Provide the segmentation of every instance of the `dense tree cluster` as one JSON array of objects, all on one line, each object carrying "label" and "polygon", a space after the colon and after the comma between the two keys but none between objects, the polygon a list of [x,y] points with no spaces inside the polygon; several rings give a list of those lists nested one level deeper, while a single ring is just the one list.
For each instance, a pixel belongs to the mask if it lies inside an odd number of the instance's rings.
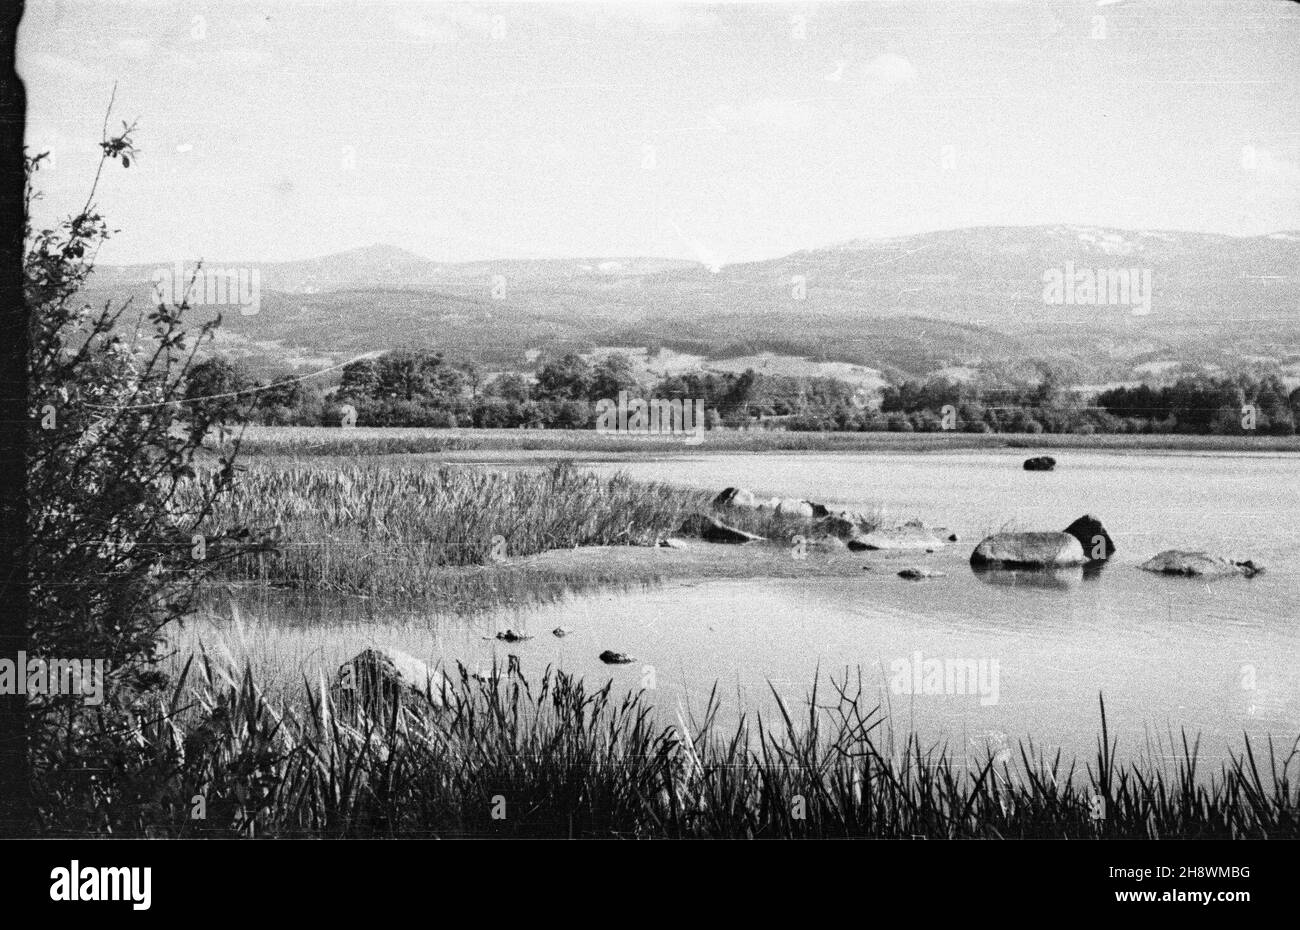
[{"label": "dense tree cluster", "polygon": [[328,395],[317,380],[284,375],[268,382],[256,382],[236,363],[218,356],[198,364],[190,376],[189,400],[227,418],[241,411],[256,422],[274,425],[339,425],[346,404],[356,411],[355,425],[499,428],[591,428],[595,422],[597,401],[621,396],[704,401],[708,426],[742,427],[756,424],[799,431],[992,432],[1031,433],[1110,433],[1293,434],[1300,414],[1300,390],[1290,392],[1276,376],[1194,377],[1161,387],[1146,385],[1109,389],[1092,398],[1072,389],[1059,371],[1046,367],[1034,381],[976,379],[963,381],[937,376],[885,385],[878,401],[855,385],[830,377],[799,378],[748,371],[741,373],[695,372],[665,377],[648,388],[639,383],[630,359],[617,353],[592,362],[573,352],[544,362],[530,375],[509,371],[484,379],[472,365],[450,362],[436,352],[396,351],[354,361],[343,367],[341,383]]},{"label": "dense tree cluster", "polygon": [[1258,379],[1243,376],[1235,378],[1184,378],[1172,385],[1158,388],[1143,385],[1133,388],[1118,388],[1104,392],[1096,400],[1108,413],[1141,426],[1142,431],[1165,432],[1231,434],[1253,430],[1263,434],[1290,435],[1296,432],[1296,422],[1300,417],[1300,388],[1290,392],[1275,375]]}]

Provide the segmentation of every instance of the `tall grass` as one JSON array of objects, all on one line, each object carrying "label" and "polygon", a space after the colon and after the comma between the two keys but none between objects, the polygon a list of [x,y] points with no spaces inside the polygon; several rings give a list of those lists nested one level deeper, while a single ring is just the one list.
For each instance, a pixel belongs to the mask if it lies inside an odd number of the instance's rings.
[{"label": "tall grass", "polygon": [[[509,671],[477,681],[460,668],[438,689],[443,708],[432,711],[396,704],[380,718],[341,715],[326,681],[304,681],[295,703],[266,697],[250,669],[238,670],[200,652],[187,663],[173,692],[146,710],[116,764],[136,773],[134,794],[124,789],[117,770],[101,773],[93,809],[85,817],[96,831],[152,835],[375,837],[383,836],[1112,838],[1300,836],[1300,792],[1294,783],[1298,750],[1246,745],[1208,779],[1198,771],[1196,742],[1183,738],[1183,754],[1172,763],[1118,763],[1102,705],[1097,757],[1081,770],[1021,747],[1017,758],[968,764],[938,748],[884,731],[880,713],[846,677],[832,686],[828,701],[815,684],[801,710],[779,703],[778,719],[718,728],[716,690],[701,711],[664,726],[637,692],[620,697],[549,668],[534,684]],[[200,797],[205,817],[193,816]]]},{"label": "tall grass", "polygon": [[[275,529],[276,551],[248,555],[225,566],[226,577],[306,591],[354,594],[386,599],[418,598],[482,608],[509,600],[625,581],[626,569],[593,561],[576,567],[539,570],[517,560],[549,550],[593,546],[650,546],[678,530],[687,515],[710,511],[711,493],[631,479],[621,474],[603,478],[560,461],[544,468],[503,471],[378,459],[342,464],[322,459],[295,462],[255,460],[218,504],[208,524],[212,532],[240,525]],[[781,541],[810,531],[811,522],[777,517],[772,513],[729,507],[722,517],[744,529]]]},{"label": "tall grass", "polygon": [[[686,515],[708,505],[709,494],[652,483],[638,483],[620,475],[602,478],[561,463],[544,470],[499,472],[469,468],[383,465],[376,463],[336,466],[302,463],[283,466],[252,465],[212,515],[212,528],[246,525],[275,528],[280,541],[275,552],[250,556],[229,566],[230,577],[303,589],[361,594],[376,597],[454,598],[478,603],[511,593],[509,573],[486,573],[483,566],[552,549],[609,545],[650,545],[679,526]],[[596,564],[573,583],[617,581],[617,573],[605,580]]]}]

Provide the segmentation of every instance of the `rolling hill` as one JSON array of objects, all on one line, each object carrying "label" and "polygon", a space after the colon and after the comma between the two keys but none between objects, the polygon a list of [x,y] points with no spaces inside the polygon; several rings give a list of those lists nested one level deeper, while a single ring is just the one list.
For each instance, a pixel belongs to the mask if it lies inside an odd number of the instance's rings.
[{"label": "rolling hill", "polygon": [[[1036,360],[1052,362],[1091,382],[1130,379],[1155,371],[1293,366],[1300,362],[1300,233],[1248,237],[1169,231],[1131,231],[1080,226],[970,228],[891,239],[857,241],[712,271],[695,262],[654,258],[605,258],[437,263],[395,246],[373,246],[310,260],[250,265],[207,262],[206,268],[258,270],[262,310],[252,317],[225,306],[221,348],[259,365],[310,365],[398,347],[437,348],[492,368],[525,367],[537,352],[586,351],[598,346],[664,347],[714,360],[768,353],[919,375],[947,368],[983,366],[1009,372],[1028,370]],[[1150,311],[1141,316],[1125,305],[1051,305],[1044,302],[1044,272],[1074,270],[1150,272]],[[147,305],[157,265],[99,267],[86,288],[90,301],[132,298]],[[195,317],[205,318],[214,308],[195,307]]]}]

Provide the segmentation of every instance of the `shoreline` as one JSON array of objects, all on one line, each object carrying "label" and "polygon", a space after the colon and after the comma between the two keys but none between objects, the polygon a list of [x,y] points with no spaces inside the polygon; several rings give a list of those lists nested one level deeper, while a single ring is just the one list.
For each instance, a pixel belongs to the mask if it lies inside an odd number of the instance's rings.
[{"label": "shoreline", "polygon": [[574,456],[590,462],[669,457],[680,458],[725,454],[1024,452],[1063,450],[1125,454],[1151,453],[1277,455],[1300,452],[1300,436],[1250,436],[1142,434],[817,433],[711,431],[702,443],[691,445],[672,437],[619,436],[584,430],[439,429],[411,427],[277,427],[249,426],[242,437],[241,454],[257,458],[375,455],[379,456],[432,455],[463,464],[492,464],[536,460],[550,456]]}]

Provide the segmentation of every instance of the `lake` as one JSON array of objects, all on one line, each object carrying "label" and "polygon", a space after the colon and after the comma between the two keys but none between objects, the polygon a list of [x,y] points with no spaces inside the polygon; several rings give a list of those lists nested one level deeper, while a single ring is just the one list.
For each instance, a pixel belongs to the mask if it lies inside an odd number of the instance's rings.
[{"label": "lake", "polygon": [[[336,603],[271,619],[284,630],[330,626],[336,650],[380,641],[428,659],[483,669],[513,653],[530,673],[552,664],[621,689],[649,686],[651,698],[675,721],[677,708],[700,708],[716,681],[730,721],[738,709],[774,711],[770,688],[797,703],[817,676],[850,674],[884,705],[893,727],[948,746],[957,755],[1032,737],[1036,747],[1090,759],[1100,730],[1097,694],[1104,693],[1110,732],[1120,740],[1120,754],[1166,755],[1180,728],[1202,735],[1202,758],[1217,762],[1229,748],[1271,734],[1288,749],[1300,730],[1300,593],[1295,566],[1300,563],[1300,459],[1283,454],[1060,452],[1054,473],[1023,472],[1025,452],[692,454],[631,462],[588,464],[594,470],[715,490],[735,484],[765,496],[792,496],[944,526],[961,540],[932,556],[870,557],[888,569],[846,578],[669,579],[655,587],[570,596],[559,603],[501,611],[492,616],[375,615],[364,605]],[[974,574],[966,561],[978,538],[1002,528],[1059,530],[1085,512],[1100,518],[1117,544],[1116,557],[1099,572]],[[1203,549],[1262,562],[1268,571],[1252,579],[1232,577],[1209,581],[1155,576],[1135,566],[1165,548]],[[947,576],[909,583],[893,570],[915,563],[945,572]],[[630,665],[606,666],[596,658],[606,648],[636,656]],[[508,627],[534,634],[531,640],[506,645],[490,636]],[[557,625],[572,631],[564,639],[550,635]]]}]

